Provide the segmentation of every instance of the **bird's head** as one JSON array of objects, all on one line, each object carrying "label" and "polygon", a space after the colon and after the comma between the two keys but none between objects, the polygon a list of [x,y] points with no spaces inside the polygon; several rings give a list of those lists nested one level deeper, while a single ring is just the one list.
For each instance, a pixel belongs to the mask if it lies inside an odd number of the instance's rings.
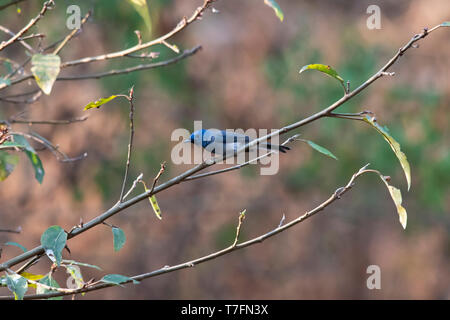
[{"label": "bird's head", "polygon": [[190,135],[189,139],[188,139],[183,142],[189,142],[203,147],[204,148],[211,142],[206,139],[205,138],[205,134],[207,130],[205,129],[201,129],[194,132]]}]

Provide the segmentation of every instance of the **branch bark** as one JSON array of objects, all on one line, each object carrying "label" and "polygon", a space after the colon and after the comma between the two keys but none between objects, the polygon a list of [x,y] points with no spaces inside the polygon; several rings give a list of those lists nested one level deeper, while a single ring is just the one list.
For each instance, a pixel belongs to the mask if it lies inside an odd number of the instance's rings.
[{"label": "branch bark", "polygon": [[[247,149],[274,136],[283,134],[291,131],[326,116],[365,89],[378,79],[382,77],[393,64],[410,48],[418,41],[437,29],[441,27],[441,24],[429,30],[425,29],[422,33],[414,35],[405,45],[401,47],[395,55],[377,72],[357,88],[353,91],[345,93],[343,97],[323,110],[290,125],[284,127],[267,135],[254,140],[237,150],[236,154]],[[215,164],[219,160],[223,160],[224,157],[219,156],[212,159],[209,159],[177,176],[157,186],[153,189],[142,193],[127,201],[118,204],[91,220],[82,226],[74,229],[68,234],[68,239],[75,237],[102,223],[107,219],[135,204],[153,195],[163,191],[186,180],[188,177],[192,176],[202,170]],[[44,252],[43,247],[39,246],[31,250],[7,261],[0,265],[0,272],[4,270]]]}]

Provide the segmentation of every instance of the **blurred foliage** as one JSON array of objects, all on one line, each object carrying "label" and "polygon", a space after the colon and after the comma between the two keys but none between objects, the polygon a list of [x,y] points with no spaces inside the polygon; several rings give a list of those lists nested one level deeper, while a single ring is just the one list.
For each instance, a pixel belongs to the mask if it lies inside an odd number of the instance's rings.
[{"label": "blurred foliage", "polygon": [[[330,64],[354,89],[371,75],[398,50],[397,38],[367,41],[358,25],[359,13],[343,10],[344,4],[331,1],[309,3],[278,1],[285,14],[283,25],[264,4],[258,13],[269,11],[270,22],[256,15],[255,3],[243,4],[236,0],[227,2],[219,15],[208,17],[174,41],[182,51],[194,42],[208,48],[195,57],[165,68],[100,79],[93,99],[127,92],[134,84],[138,102],[136,110],[136,136],[145,136],[135,144],[130,171],[130,181],[142,171],[148,184],[159,170],[161,162],[170,159],[170,132],[178,126],[192,130],[193,120],[202,120],[210,126],[229,127],[231,120],[251,126],[284,125],[316,112],[342,96],[342,87],[334,80],[313,72],[298,75],[299,67],[311,63]],[[284,274],[291,279],[315,279],[319,287],[307,284],[317,290],[312,296],[336,297],[341,293],[322,293],[323,288],[333,282],[338,291],[358,287],[360,276],[349,287],[346,277],[356,269],[348,262],[358,260],[363,267],[374,257],[382,259],[371,243],[363,244],[361,240],[370,237],[381,248],[385,236],[386,252],[392,251],[398,260],[389,257],[381,262],[391,261],[401,272],[417,266],[412,281],[422,277],[422,265],[412,257],[419,249],[416,244],[419,240],[428,247],[429,240],[417,231],[429,231],[434,235],[440,226],[447,233],[449,226],[450,156],[447,131],[450,115],[447,111],[449,92],[437,86],[432,80],[419,82],[408,70],[402,69],[408,76],[392,78],[384,87],[381,80],[344,105],[339,112],[357,112],[373,108],[380,123],[389,127],[391,134],[401,145],[411,164],[413,186],[410,193],[403,193],[405,206],[413,218],[405,234],[413,240],[410,248],[405,238],[395,246],[390,241],[397,235],[382,223],[394,221],[389,196],[377,177],[366,177],[358,181],[358,191],[342,205],[345,215],[320,218],[302,227],[303,232],[286,235],[273,247],[265,242],[258,252],[258,263],[241,263],[250,256],[235,254],[231,270],[213,270],[212,274],[227,277],[215,287],[212,283],[203,284],[203,292],[215,292],[214,297],[227,298],[221,287],[236,278],[233,271],[260,266],[259,273],[245,272],[244,290],[261,284],[260,278],[273,278],[277,288],[303,292],[289,282],[279,286]],[[247,219],[240,238],[245,240],[247,229],[253,236],[268,228],[268,222],[277,224],[285,203],[291,214],[312,206],[317,194],[326,196],[344,183],[359,168],[366,163],[392,177],[392,184],[406,191],[402,169],[386,142],[364,122],[335,119],[322,119],[299,130],[301,136],[329,149],[339,160],[335,161],[316,152],[303,143],[295,143],[292,152],[302,160],[287,161],[270,183],[262,182],[258,167],[253,165],[229,174],[194,183],[193,187],[175,188],[170,197],[179,197],[179,201],[169,200],[163,193],[158,199],[169,224],[154,224],[155,219],[141,220],[133,233],[125,228],[134,215],[122,220],[129,244],[142,245],[150,257],[146,260],[141,250],[121,262],[137,272],[192,256],[191,248],[201,248],[201,254],[212,248],[221,249],[231,244],[235,237],[237,218],[229,212],[238,207],[255,207],[265,219]],[[89,27],[98,43],[80,36],[72,46],[98,46],[106,52],[121,50],[137,43],[136,30],[141,30],[144,41],[165,33],[183,17],[177,7],[182,6],[184,14],[188,15],[198,2],[189,7],[184,1],[151,0],[152,35],[148,31],[140,15],[127,1],[117,0],[78,1],[83,13],[93,7],[93,18]],[[128,137],[128,107],[125,102],[114,102],[99,111],[106,119],[119,113],[121,126],[105,142],[100,135],[79,143],[90,150],[87,166],[58,168],[63,172],[73,170],[76,177],[60,182],[69,185],[71,198],[80,206],[94,197],[89,183],[91,179],[104,207],[117,200],[122,182]],[[50,43],[65,36],[67,29],[54,27],[64,25],[65,8],[73,2],[66,0],[59,2],[47,21],[39,23],[48,35],[44,43]],[[9,26],[34,15],[44,1],[28,1],[19,6],[23,13],[0,12],[0,21]],[[446,268],[450,242],[444,237],[443,244],[435,244],[435,252],[422,252],[418,259],[424,263],[435,253]],[[184,284],[169,284],[172,278],[168,277],[161,288],[155,281],[149,293],[177,297]],[[99,70],[118,69],[141,63],[140,59],[118,59],[102,64]],[[393,20],[401,41],[405,41],[418,25],[403,25],[401,20]],[[161,54],[154,62],[170,59],[176,54],[163,45],[151,48]],[[37,196],[21,207],[4,208],[15,218],[18,210],[27,211],[39,200]],[[250,95],[249,102],[245,100],[248,83],[268,84],[257,88],[259,101]],[[55,219],[74,219],[74,209],[69,207],[65,216],[59,212],[64,205],[56,202]],[[412,65],[418,74],[429,69],[432,74],[443,71],[431,64]],[[168,161],[163,181],[179,171]],[[45,170],[54,173],[56,165],[48,157],[43,159]],[[328,40],[340,44],[333,57],[325,45]],[[210,192],[216,192],[222,203],[208,202]],[[426,297],[447,297],[445,293],[429,290]],[[320,24],[332,27],[321,41]],[[257,118],[262,113],[269,113],[270,123]],[[367,297],[358,288],[348,295]],[[306,249],[300,245],[320,233]],[[406,16],[414,11],[399,8],[397,13]],[[254,193],[250,200],[242,196],[244,189]],[[420,48],[422,54],[433,54],[433,48]],[[413,63],[414,54],[409,54],[402,62]],[[422,21],[422,13],[416,7],[416,21]],[[0,118],[6,118],[10,113],[0,108]],[[46,132],[47,136],[62,134],[56,130]],[[85,210],[94,215],[95,203]],[[322,11],[327,14],[318,18],[311,14]],[[79,111],[90,101],[91,97],[77,107]],[[255,292],[268,292],[267,287],[259,287]],[[107,246],[111,249],[111,235],[107,234]],[[2,65],[0,75],[7,71],[7,65]],[[333,269],[327,273],[316,266]],[[148,213],[149,208],[146,202],[142,209]],[[61,101],[73,94],[67,91]],[[111,269],[118,258],[111,258]],[[209,218],[207,231],[203,219]],[[156,248],[150,248],[149,243],[158,243]],[[96,258],[99,252],[93,252],[91,258]],[[65,60],[66,48],[60,56]],[[329,16],[340,20],[325,20]],[[47,101],[45,107],[54,106]]]}]

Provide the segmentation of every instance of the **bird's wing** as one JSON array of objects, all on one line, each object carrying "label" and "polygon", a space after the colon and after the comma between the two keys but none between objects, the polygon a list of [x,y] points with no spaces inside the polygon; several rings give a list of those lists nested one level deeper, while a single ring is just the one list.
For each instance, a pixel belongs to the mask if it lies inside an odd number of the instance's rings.
[{"label": "bird's wing", "polygon": [[234,132],[227,131],[225,130],[221,130],[221,133],[223,137],[223,140],[227,142],[225,143],[237,143],[246,144],[250,142],[250,140],[249,136],[242,134]]}]

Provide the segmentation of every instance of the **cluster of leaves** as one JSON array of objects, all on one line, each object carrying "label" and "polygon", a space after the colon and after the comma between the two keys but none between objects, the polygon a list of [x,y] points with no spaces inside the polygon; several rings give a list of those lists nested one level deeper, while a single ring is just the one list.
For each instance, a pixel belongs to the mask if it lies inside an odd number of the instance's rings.
[{"label": "cluster of leaves", "polygon": [[[101,271],[102,269],[96,265],[70,260],[63,259],[62,254],[67,242],[67,233],[59,226],[54,225],[48,228],[41,236],[41,243],[46,255],[53,263],[51,270],[45,275],[34,274],[26,272],[22,272],[19,274],[10,271],[0,278],[0,285],[8,287],[13,293],[16,300],[22,300],[29,287],[36,289],[36,293],[40,294],[60,292],[67,292],[70,290],[85,288],[94,283],[93,280],[85,282],[81,272],[80,267],[86,267],[95,269]],[[106,274],[97,283],[105,283],[113,285],[120,285],[127,282],[139,283],[138,281],[123,275],[117,274]],[[52,276],[57,267],[64,267],[69,276],[73,284],[70,288],[62,289],[58,283]],[[125,235],[122,229],[116,227],[112,227],[114,250],[119,251],[124,245],[126,240]],[[19,244],[14,242],[7,242],[6,245],[16,246],[25,252],[27,252],[26,248]],[[52,299],[62,299],[61,296]]]},{"label": "cluster of leaves", "polygon": [[42,183],[45,172],[41,161],[36,151],[30,144],[26,138],[22,135],[16,134],[11,134],[10,136],[12,141],[6,141],[0,144],[0,181],[5,180],[13,171],[19,161],[18,155],[13,154],[9,153],[4,149],[16,149],[21,151],[25,153],[29,159],[34,169],[35,173],[35,177],[38,182]]},{"label": "cluster of leaves", "polygon": [[[378,133],[380,133],[390,146],[398,159],[404,172],[406,178],[408,191],[410,189],[411,183],[411,177],[410,166],[406,156],[401,150],[400,145],[390,134],[388,129],[379,125],[374,117],[366,115],[364,116],[360,116],[360,119],[372,126]],[[400,190],[388,184],[389,178],[379,174],[381,179],[385,184],[395,204],[401,225],[406,229],[407,219],[407,213],[405,209],[402,205],[402,196]],[[319,71],[337,80],[343,87],[345,93],[348,93],[346,88],[344,79],[338,74],[338,72],[328,65],[318,64],[309,64],[300,69],[299,74],[307,70],[314,70]],[[337,159],[330,151],[307,140],[302,140],[318,151],[331,157],[337,160]]]}]

